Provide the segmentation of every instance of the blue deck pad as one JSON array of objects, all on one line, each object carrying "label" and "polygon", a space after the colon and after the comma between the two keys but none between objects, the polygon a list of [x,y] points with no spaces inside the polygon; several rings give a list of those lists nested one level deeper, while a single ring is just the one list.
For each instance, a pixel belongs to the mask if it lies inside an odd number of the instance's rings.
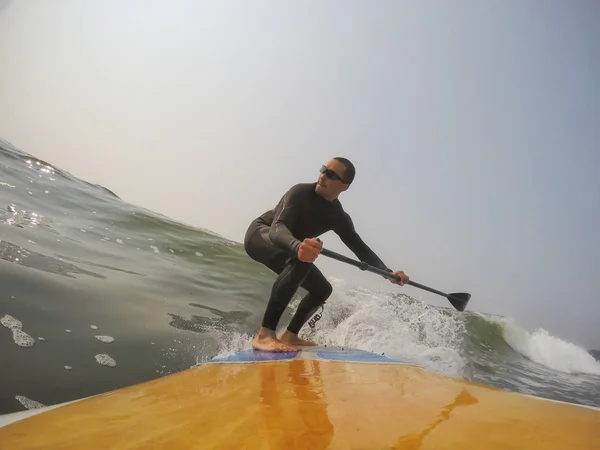
[{"label": "blue deck pad", "polygon": [[281,361],[294,359],[298,353],[297,351],[291,352],[268,352],[256,350],[246,350],[221,358],[215,358],[206,362],[250,362],[273,361]]},{"label": "blue deck pad", "polygon": [[356,349],[330,348],[332,349],[324,348],[319,348],[316,352],[319,359],[353,362],[395,362],[395,361],[383,355],[373,353]]},{"label": "blue deck pad", "polygon": [[215,358],[205,362],[236,362],[241,363],[256,362],[279,361],[289,361],[300,358],[306,360],[313,360],[355,362],[373,362],[398,363],[400,364],[410,362],[404,359],[392,358],[384,355],[357,349],[338,347],[304,347],[300,351],[288,352],[270,352],[255,350],[248,350],[237,352],[231,355],[219,358]]}]

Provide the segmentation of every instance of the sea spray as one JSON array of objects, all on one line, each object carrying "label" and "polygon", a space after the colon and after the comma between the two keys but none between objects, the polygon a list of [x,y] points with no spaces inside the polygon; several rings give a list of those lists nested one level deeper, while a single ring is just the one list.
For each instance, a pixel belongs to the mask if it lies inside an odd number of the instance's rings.
[{"label": "sea spray", "polygon": [[460,316],[416,300],[404,295],[387,292],[376,292],[349,286],[344,280],[330,278],[334,291],[325,306],[322,316],[313,330],[307,325],[300,334],[316,341],[321,345],[350,347],[398,358],[452,376],[460,376],[465,366],[465,362],[460,353],[464,325]]},{"label": "sea spray", "polygon": [[543,328],[537,329],[532,334],[511,321],[507,321],[504,331],[505,340],[513,349],[532,361],[557,371],[568,373],[578,373],[600,375],[600,363],[586,350],[551,334]]}]

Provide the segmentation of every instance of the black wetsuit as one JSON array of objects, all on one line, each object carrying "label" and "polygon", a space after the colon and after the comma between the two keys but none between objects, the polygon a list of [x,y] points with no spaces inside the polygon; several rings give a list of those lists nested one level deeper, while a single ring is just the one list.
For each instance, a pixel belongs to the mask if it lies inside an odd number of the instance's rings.
[{"label": "black wetsuit", "polygon": [[294,186],[283,196],[275,208],[266,212],[253,221],[247,230],[244,241],[245,250],[252,259],[262,263],[279,275],[274,283],[263,321],[262,326],[275,331],[281,316],[292,297],[300,286],[309,291],[303,298],[287,329],[296,334],[306,322],[327,299],[332,294],[332,287],[321,272],[314,264],[302,262],[297,258],[298,248],[304,239],[316,237],[330,230],[334,231],[351,251],[361,260],[371,265],[392,272],[363,241],[354,228],[351,218],[343,209],[339,200],[329,201],[315,192],[316,183],[302,183]]}]

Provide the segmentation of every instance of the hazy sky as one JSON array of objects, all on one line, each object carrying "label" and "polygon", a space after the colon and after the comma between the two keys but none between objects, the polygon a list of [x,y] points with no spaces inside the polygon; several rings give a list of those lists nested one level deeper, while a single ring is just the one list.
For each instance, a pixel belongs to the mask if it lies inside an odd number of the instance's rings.
[{"label": "hazy sky", "polygon": [[[329,1],[70,1],[0,1],[0,136],[22,149],[91,182],[105,185],[124,199],[241,242],[250,220],[273,206],[292,183],[316,180],[319,166],[333,156],[345,156],[356,162],[357,182],[340,198],[364,240],[394,269],[403,269],[415,280],[447,292],[464,291],[473,294],[469,309],[509,315],[531,330],[539,326],[582,345],[600,348],[600,237],[600,3],[593,1]],[[336,262],[319,260],[327,275],[343,277],[369,287],[391,289],[386,281]],[[434,304],[448,305],[444,299],[407,286],[404,291]],[[333,233],[323,236],[327,247],[351,255]]]}]

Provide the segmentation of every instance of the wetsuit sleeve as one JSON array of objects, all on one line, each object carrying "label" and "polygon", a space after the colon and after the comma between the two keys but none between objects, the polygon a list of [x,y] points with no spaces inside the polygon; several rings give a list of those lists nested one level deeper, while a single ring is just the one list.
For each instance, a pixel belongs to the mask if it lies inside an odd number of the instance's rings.
[{"label": "wetsuit sleeve", "polygon": [[356,255],[359,260],[367,263],[370,265],[389,272],[392,272],[362,239],[356,231],[350,216],[344,212],[339,225],[333,230],[340,238],[345,245]]},{"label": "wetsuit sleeve", "polygon": [[275,210],[274,218],[269,233],[269,238],[274,245],[297,255],[299,246],[301,245],[301,241],[296,238],[290,230],[296,222],[301,212],[304,199],[300,186],[296,185],[291,188],[283,197],[280,201]]}]

